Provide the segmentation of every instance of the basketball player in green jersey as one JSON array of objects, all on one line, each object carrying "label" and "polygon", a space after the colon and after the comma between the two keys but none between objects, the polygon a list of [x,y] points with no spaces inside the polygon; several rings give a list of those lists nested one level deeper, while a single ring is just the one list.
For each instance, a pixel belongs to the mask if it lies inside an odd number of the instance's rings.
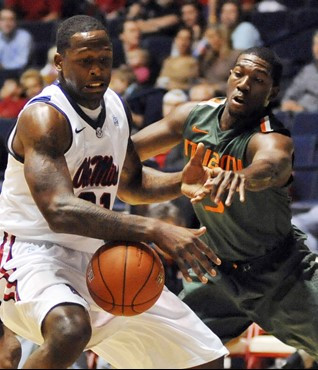
[{"label": "basketball player in green jersey", "polygon": [[[208,277],[209,281],[205,286],[193,276],[193,283],[185,283],[181,297],[216,334],[225,342],[241,334],[252,322],[256,322],[265,330],[291,346],[303,349],[318,360],[318,258],[304,245],[305,235],[291,224],[291,214],[288,188],[292,179],[293,143],[289,133],[271,112],[270,103],[278,95],[282,66],[276,55],[268,48],[258,47],[242,51],[228,77],[227,97],[199,103],[187,103],[176,108],[171,114],[136,134],[133,139],[140,157],[144,160],[170,148],[183,140],[185,160],[188,162],[183,171],[183,193],[191,198],[198,219],[207,229],[207,233],[202,237],[222,261],[216,277]],[[201,186],[192,187],[195,178],[201,178]],[[190,162],[192,166],[190,177],[189,168]],[[196,152],[196,160],[191,159]]]}]

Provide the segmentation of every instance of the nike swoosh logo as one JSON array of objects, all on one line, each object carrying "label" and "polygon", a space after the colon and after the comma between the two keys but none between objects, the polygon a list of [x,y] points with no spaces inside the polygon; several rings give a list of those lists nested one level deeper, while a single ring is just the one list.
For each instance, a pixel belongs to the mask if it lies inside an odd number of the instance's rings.
[{"label": "nike swoosh logo", "polygon": [[76,135],[77,134],[84,130],[86,127],[84,127],[80,129],[76,128],[75,130]]},{"label": "nike swoosh logo", "polygon": [[209,132],[205,130],[198,129],[196,125],[195,125],[193,126],[192,127],[192,131],[196,133],[208,134]]}]

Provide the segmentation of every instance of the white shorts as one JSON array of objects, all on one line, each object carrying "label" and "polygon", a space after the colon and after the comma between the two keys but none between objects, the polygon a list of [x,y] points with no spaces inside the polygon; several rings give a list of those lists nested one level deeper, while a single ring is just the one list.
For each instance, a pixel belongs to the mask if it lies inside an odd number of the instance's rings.
[{"label": "white shorts", "polygon": [[0,294],[0,317],[4,324],[17,334],[40,345],[43,341],[41,325],[48,312],[55,306],[65,303],[74,303],[83,306],[89,313],[93,330],[91,339],[86,349],[91,349],[116,368],[185,368],[197,366],[229,354],[216,335],[198,318],[188,306],[166,288],[154,306],[145,313],[130,317],[114,316],[104,311],[94,303],[87,289],[85,276],[86,270],[91,254],[75,251],[50,243],[30,242],[20,241],[9,235],[0,246],[0,279],[2,290]]}]

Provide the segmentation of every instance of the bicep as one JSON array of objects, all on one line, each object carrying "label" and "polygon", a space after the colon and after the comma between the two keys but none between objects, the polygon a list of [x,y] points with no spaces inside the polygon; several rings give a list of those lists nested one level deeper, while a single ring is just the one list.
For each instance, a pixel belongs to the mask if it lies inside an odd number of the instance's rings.
[{"label": "bicep", "polygon": [[24,170],[25,178],[35,202],[41,211],[44,214],[52,207],[58,196],[74,194],[73,193],[72,183],[64,155],[53,158],[48,154],[48,155],[32,150],[34,151],[27,151],[24,162]]},{"label": "bicep", "polygon": [[37,107],[24,114],[20,119],[17,131],[17,139],[21,146],[24,162],[24,172],[25,178],[34,199],[41,212],[45,215],[52,206],[58,197],[73,194],[73,189],[72,182],[64,154],[70,140],[70,134],[68,126],[64,119],[46,107]]}]

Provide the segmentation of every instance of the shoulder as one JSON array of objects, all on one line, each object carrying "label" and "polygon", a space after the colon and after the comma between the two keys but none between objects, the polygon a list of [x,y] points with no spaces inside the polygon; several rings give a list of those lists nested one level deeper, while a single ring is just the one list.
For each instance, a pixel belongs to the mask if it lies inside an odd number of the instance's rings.
[{"label": "shoulder", "polygon": [[317,66],[313,63],[309,63],[309,64],[304,65],[300,70],[298,74],[308,74],[312,78],[318,74]]},{"label": "shoulder", "polygon": [[217,108],[225,104],[226,100],[226,97],[216,97],[209,100],[205,101],[203,101],[198,103],[198,106],[208,106],[213,108]]},{"label": "shoulder", "polygon": [[31,40],[32,38],[32,36],[30,32],[22,28],[18,28],[20,29],[17,29],[16,34],[16,38]]},{"label": "shoulder", "polygon": [[283,135],[287,137],[291,136],[290,132],[278,118],[270,111],[269,113],[260,119],[256,125],[256,131],[263,134],[274,133],[278,133]]}]

